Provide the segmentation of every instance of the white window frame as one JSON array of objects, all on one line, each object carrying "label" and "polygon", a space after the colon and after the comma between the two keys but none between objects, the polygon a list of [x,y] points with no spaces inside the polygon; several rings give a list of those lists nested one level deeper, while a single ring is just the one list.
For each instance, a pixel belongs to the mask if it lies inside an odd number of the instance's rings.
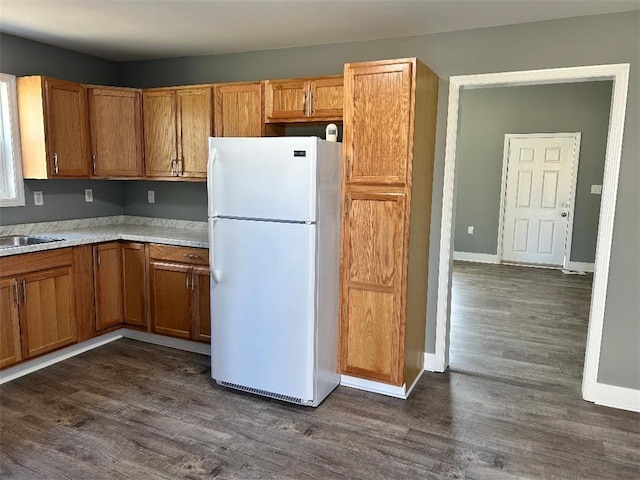
[{"label": "white window frame", "polygon": [[2,99],[0,106],[0,123],[1,127],[0,136],[0,207],[17,206],[25,206],[25,201],[20,139],[15,75],[0,73],[0,95]]}]

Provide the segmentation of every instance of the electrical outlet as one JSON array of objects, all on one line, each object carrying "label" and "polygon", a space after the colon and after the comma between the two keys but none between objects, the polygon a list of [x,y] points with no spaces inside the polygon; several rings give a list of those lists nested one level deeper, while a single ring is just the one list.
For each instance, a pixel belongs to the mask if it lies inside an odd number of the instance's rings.
[{"label": "electrical outlet", "polygon": [[468,226],[467,232],[469,235],[473,235],[474,233],[474,226]]},{"label": "electrical outlet", "polygon": [[93,198],[92,189],[85,189],[85,201],[88,202],[93,202]]},{"label": "electrical outlet", "polygon": [[34,204],[37,206],[42,206],[44,203],[43,199],[43,195],[42,191],[35,191],[33,192],[34,196]]},{"label": "electrical outlet", "polygon": [[155,203],[155,192],[152,190],[148,190],[148,203],[153,204],[151,203]]}]

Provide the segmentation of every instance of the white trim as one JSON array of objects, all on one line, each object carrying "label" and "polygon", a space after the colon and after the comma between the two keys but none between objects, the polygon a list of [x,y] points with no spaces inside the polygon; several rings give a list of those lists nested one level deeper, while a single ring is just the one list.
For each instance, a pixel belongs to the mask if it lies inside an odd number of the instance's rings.
[{"label": "white trim", "polygon": [[207,344],[171,337],[129,329],[123,329],[122,336],[126,338],[153,344],[201,354],[211,356],[211,346]]},{"label": "white trim", "polygon": [[613,86],[599,223],[592,297],[583,376],[582,393],[585,400],[594,402],[602,336],[615,212],[628,86],[629,64],[616,64],[473,75],[455,76],[450,77],[448,114],[446,139],[439,264],[435,354],[438,370],[444,371],[448,362],[448,341],[447,334],[450,306],[450,296],[452,257],[452,225],[455,179],[456,149],[460,100],[460,93],[463,88],[470,88],[565,83],[585,81],[613,80]]},{"label": "white trim", "polygon": [[588,272],[594,272],[595,270],[595,265],[592,261],[591,263],[587,262],[579,262],[569,261],[567,267],[566,267],[568,270]]},{"label": "white trim", "polygon": [[3,175],[6,175],[11,184],[7,186],[10,191],[10,196],[5,198],[0,198],[0,207],[21,206],[25,206],[25,200],[21,150],[21,143],[19,127],[19,119],[17,99],[17,93],[15,76],[10,74],[0,73],[0,83],[5,84],[7,88],[7,111],[0,110],[0,114],[5,113],[4,118],[0,122],[4,126],[0,132],[3,137],[3,141],[9,150],[7,154],[10,165],[5,165],[3,158],[0,158],[0,169],[4,169]]},{"label": "white trim", "polygon": [[32,360],[28,360],[13,367],[10,367],[0,372],[0,385],[5,383],[34,372],[54,364],[114,341],[123,337],[123,329],[120,329],[70,346],[38,357]]},{"label": "white trim", "polygon": [[406,399],[408,394],[407,393],[406,384],[404,384],[400,387],[380,382],[363,379],[346,375],[341,375],[340,385],[370,392],[402,399]]},{"label": "white trim", "polygon": [[453,251],[453,259],[456,260],[474,262],[495,264],[499,263],[498,255],[468,252]]},{"label": "white trim", "polygon": [[568,268],[571,250],[575,201],[577,186],[577,181],[581,141],[581,132],[572,132],[570,133],[543,133],[521,134],[505,134],[503,150],[503,161],[500,200],[499,215],[498,237],[497,242],[497,263],[502,262],[503,252],[504,218],[506,207],[506,194],[508,171],[508,165],[511,140],[516,139],[541,138],[574,138],[574,148],[571,169],[571,179],[569,197],[569,207],[567,227],[565,234],[564,256],[562,266],[562,268]]},{"label": "white trim", "polygon": [[445,370],[438,370],[437,368],[436,357],[435,353],[431,353],[425,352],[424,355],[424,370],[430,372],[442,372]]},{"label": "white trim", "polygon": [[595,383],[593,402],[597,404],[609,407],[627,410],[635,412],[640,412],[640,390],[599,383]]}]

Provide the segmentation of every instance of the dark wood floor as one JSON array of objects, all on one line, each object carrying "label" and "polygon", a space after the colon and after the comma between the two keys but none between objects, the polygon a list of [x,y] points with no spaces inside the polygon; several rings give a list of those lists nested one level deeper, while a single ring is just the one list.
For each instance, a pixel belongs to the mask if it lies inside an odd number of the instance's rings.
[{"label": "dark wood floor", "polygon": [[460,373],[424,374],[409,400],[404,401],[340,386],[315,410],[224,389],[211,382],[208,357],[123,339],[0,386],[0,477],[16,479],[206,479],[454,479],[637,479],[640,474],[640,415],[586,403],[566,393],[511,385]]},{"label": "dark wood floor", "polygon": [[450,369],[570,393],[581,399],[581,388],[593,275],[567,275],[557,270],[462,262],[455,262],[453,271],[450,352]]}]

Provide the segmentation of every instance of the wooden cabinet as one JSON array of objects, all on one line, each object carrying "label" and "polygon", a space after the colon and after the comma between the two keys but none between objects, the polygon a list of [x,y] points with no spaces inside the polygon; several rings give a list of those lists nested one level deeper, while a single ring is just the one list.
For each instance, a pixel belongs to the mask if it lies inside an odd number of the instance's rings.
[{"label": "wooden cabinet", "polygon": [[137,177],[143,177],[142,132],[142,117],[141,95],[140,90],[120,88],[98,87],[88,87],[89,119],[91,146],[92,172],[93,176],[106,178]]},{"label": "wooden cabinet", "polygon": [[[0,258],[0,270],[4,276],[0,281],[0,309],[2,313],[2,366],[7,366],[22,359],[28,359],[76,342],[76,311],[74,285],[73,259],[72,250],[67,248],[58,250]],[[16,335],[17,327],[20,332],[19,343]],[[19,327],[15,325],[16,311]],[[13,339],[10,343],[4,343],[7,338]],[[5,312],[10,321],[5,323]],[[20,354],[16,351],[20,344]]]},{"label": "wooden cabinet", "polygon": [[122,323],[122,282],[123,276],[122,272],[121,249],[118,241],[94,246],[94,256],[95,260],[94,267],[95,302],[95,330],[99,331],[106,328],[116,326]]},{"label": "wooden cabinet", "polygon": [[143,115],[145,166],[145,175],[149,177],[193,179],[206,179],[208,152],[208,138],[213,134],[212,121],[212,90],[210,86],[197,87],[143,90]]},{"label": "wooden cabinet", "polygon": [[120,244],[121,250],[122,272],[123,312],[123,323],[127,325],[132,325],[142,327],[147,327],[145,302],[146,280],[145,257],[145,244],[128,242]]},{"label": "wooden cabinet", "polygon": [[210,341],[210,328],[207,324],[209,320],[209,305],[208,252],[203,249],[164,246],[151,244],[149,248],[150,308],[151,316],[151,328],[154,333],[202,341]]},{"label": "wooden cabinet", "polygon": [[424,356],[430,213],[438,79],[428,68],[415,59],[345,64],[344,157],[342,235],[340,334],[340,365],[341,373],[409,388],[423,369]]},{"label": "wooden cabinet", "polygon": [[343,103],[343,76],[328,76],[326,77],[290,79],[280,80],[265,80],[265,123],[285,123],[331,121],[342,121]]},{"label": "wooden cabinet", "polygon": [[90,173],[89,163],[89,144],[86,91],[83,85],[70,82],[37,76],[17,78],[17,89],[24,178],[31,179],[88,177]]},{"label": "wooden cabinet", "polygon": [[2,278],[0,281],[0,368],[6,367],[22,360],[21,349],[20,330],[18,308],[20,299],[19,297],[18,280],[15,278]]},{"label": "wooden cabinet", "polygon": [[214,137],[259,137],[264,135],[264,130],[263,114],[264,110],[263,91],[263,84],[259,82],[252,82],[248,83],[240,83],[218,84],[214,85]]}]

